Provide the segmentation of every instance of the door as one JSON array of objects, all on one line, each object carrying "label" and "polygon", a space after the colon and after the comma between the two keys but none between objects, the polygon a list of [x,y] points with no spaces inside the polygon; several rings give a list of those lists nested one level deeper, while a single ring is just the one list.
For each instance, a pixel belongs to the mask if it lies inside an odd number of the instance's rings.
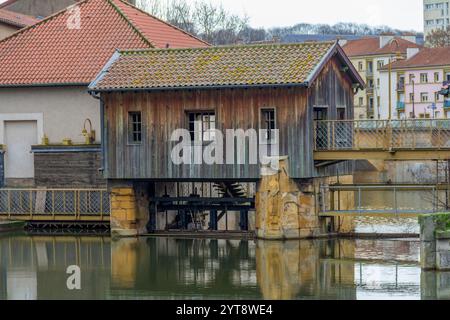
[{"label": "door", "polygon": [[37,121],[5,121],[5,142],[6,146],[5,161],[5,177],[11,179],[25,179],[34,178],[34,158],[31,152],[31,146],[37,144]]},{"label": "door", "polygon": [[328,150],[330,147],[329,135],[330,123],[326,121],[328,118],[328,108],[321,108],[317,107],[313,109],[313,113],[314,121],[316,121],[316,150]]}]

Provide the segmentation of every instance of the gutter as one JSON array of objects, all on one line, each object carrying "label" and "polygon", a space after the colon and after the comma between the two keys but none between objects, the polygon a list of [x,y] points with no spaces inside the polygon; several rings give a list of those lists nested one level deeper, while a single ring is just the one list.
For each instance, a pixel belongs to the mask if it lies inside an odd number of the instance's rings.
[{"label": "gutter", "polygon": [[310,83],[306,82],[301,83],[292,83],[270,84],[250,84],[228,85],[200,86],[185,86],[169,87],[147,88],[123,88],[101,89],[97,89],[91,84],[88,91],[92,94],[106,92],[148,92],[161,91],[184,90],[203,90],[212,89],[210,90],[227,89],[264,88],[271,88],[301,87],[308,87]]}]

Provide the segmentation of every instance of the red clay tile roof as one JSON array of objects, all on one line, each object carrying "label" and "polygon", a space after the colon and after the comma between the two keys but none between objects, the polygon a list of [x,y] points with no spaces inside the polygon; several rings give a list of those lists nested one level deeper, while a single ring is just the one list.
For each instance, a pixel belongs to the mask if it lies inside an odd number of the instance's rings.
[{"label": "red clay tile roof", "polygon": [[0,23],[4,23],[15,27],[21,28],[29,26],[34,24],[38,22],[39,20],[35,18],[25,15],[18,13],[13,12],[5,9],[0,9]]},{"label": "red clay tile roof", "polygon": [[[96,91],[109,90],[162,89],[185,88],[198,88],[233,86],[290,85],[298,84],[308,86],[315,76],[321,69],[323,63],[336,54],[340,54],[342,59],[351,67],[351,63],[336,42],[315,42],[313,43],[229,46],[194,49],[144,50],[124,51],[116,53],[108,65],[91,85],[90,89]],[[353,80],[363,86],[363,81],[357,75],[356,69],[348,73],[354,76]]]},{"label": "red clay tile roof", "polygon": [[[425,48],[409,59],[407,60],[402,60],[392,63],[392,68],[395,69],[411,68],[422,67],[445,66],[450,66],[450,47],[445,47],[443,48]],[[388,66],[384,66],[383,70],[388,69]]]},{"label": "red clay tile roof", "polygon": [[394,54],[400,52],[406,54],[408,48],[422,48],[422,46],[404,39],[397,37],[395,37],[398,43],[398,47],[395,42],[391,42],[384,46],[385,47],[380,48],[380,41],[379,37],[371,38],[363,38],[361,39],[348,41],[346,45],[343,48],[346,54],[350,57],[371,55]]},{"label": "red clay tile roof", "polygon": [[[75,13],[69,8],[62,11],[14,34],[0,42],[0,87],[12,86],[88,84],[92,81],[117,48],[138,49],[160,47],[164,48],[166,43],[175,48],[190,46],[207,46],[206,43],[159,20],[125,3],[121,0],[84,0],[77,5],[81,14],[81,29],[68,28],[68,24]],[[153,28],[157,29],[168,34],[167,41],[162,41],[163,35],[158,35],[155,40],[151,38]]]}]

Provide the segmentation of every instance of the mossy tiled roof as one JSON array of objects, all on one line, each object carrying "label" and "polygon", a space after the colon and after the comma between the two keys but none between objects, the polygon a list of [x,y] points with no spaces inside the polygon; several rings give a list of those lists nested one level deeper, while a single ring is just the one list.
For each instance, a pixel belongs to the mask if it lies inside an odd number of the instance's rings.
[{"label": "mossy tiled roof", "polygon": [[287,44],[255,45],[245,45],[188,49],[140,50],[118,52],[108,65],[91,85],[91,89],[96,91],[146,89],[213,87],[266,85],[299,84],[306,84],[324,60],[337,45],[336,42],[323,42],[319,43]]}]

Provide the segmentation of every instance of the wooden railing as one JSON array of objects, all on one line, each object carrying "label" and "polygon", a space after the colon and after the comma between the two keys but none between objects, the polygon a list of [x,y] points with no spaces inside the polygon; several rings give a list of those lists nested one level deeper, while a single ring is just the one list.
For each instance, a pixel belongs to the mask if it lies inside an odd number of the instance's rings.
[{"label": "wooden railing", "polygon": [[435,120],[433,119],[412,119],[410,120],[349,120],[327,121],[316,121],[314,125],[314,151],[370,150],[431,150],[450,149],[450,119]]}]

